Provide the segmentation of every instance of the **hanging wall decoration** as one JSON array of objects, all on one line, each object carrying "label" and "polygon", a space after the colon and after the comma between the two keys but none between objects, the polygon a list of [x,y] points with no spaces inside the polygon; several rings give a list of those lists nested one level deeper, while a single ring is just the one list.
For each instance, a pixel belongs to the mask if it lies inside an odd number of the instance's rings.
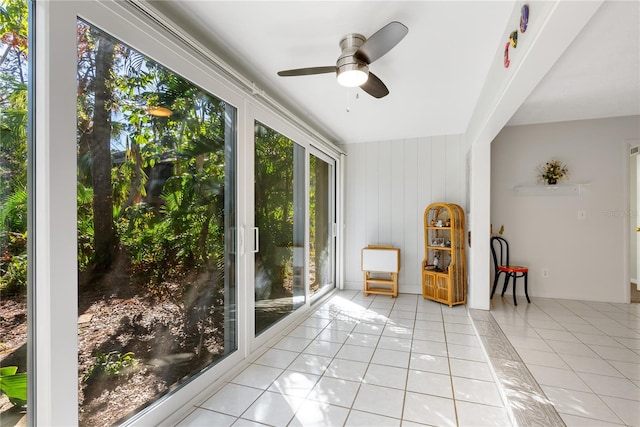
[{"label": "hanging wall decoration", "polygon": [[[504,67],[507,68],[510,66],[509,51],[510,47],[516,48],[518,41],[518,30],[516,29],[510,33],[509,40],[506,44],[504,54]],[[522,34],[527,30],[529,15],[529,4],[524,4],[521,8],[520,14],[520,18],[519,29]]]},{"label": "hanging wall decoration", "polygon": [[516,30],[512,32],[510,36],[510,45],[515,48],[517,47],[518,37],[518,31]]},{"label": "hanging wall decoration", "polygon": [[504,57],[504,67],[507,68],[508,68],[510,64],[509,55],[509,50],[510,42],[507,42],[505,46]]},{"label": "hanging wall decoration", "polygon": [[527,28],[529,16],[529,8],[528,4],[524,4],[521,9],[520,26],[519,28],[521,33],[525,33],[525,32]]}]

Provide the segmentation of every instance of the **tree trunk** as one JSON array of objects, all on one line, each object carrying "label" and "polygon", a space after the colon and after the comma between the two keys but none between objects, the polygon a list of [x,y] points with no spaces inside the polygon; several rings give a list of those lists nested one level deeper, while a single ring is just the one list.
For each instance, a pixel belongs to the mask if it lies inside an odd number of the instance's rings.
[{"label": "tree trunk", "polygon": [[110,105],[112,95],[111,78],[114,56],[114,46],[112,42],[104,37],[99,36],[95,62],[95,102],[93,130],[91,134],[89,143],[92,162],[92,181],[94,194],[93,203],[94,225],[95,271],[99,273],[109,268],[116,244],[116,238],[113,220],[113,194],[111,178],[112,165],[110,147],[111,124]]}]

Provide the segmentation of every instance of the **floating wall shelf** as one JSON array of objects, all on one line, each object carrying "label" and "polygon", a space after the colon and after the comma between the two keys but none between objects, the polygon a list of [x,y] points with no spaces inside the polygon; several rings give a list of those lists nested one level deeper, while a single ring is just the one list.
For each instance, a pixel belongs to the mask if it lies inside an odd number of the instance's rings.
[{"label": "floating wall shelf", "polygon": [[591,183],[576,183],[572,184],[545,185],[543,184],[533,185],[521,185],[513,187],[513,191],[518,195],[529,196],[544,196],[563,195],[567,196],[574,195],[578,196],[583,194],[586,188]]}]

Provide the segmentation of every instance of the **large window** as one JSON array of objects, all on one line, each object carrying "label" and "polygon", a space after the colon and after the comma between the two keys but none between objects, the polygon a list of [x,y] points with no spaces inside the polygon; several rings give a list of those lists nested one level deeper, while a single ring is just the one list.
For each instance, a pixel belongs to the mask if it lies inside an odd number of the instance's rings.
[{"label": "large window", "polygon": [[305,149],[288,138],[257,121],[255,127],[255,220],[257,240],[255,259],[255,328],[257,335],[305,303],[304,255],[305,235]]},{"label": "large window", "polygon": [[0,192],[0,424],[24,424],[24,407],[27,401],[27,240],[28,235],[27,204],[27,158],[28,64],[28,7],[26,1],[14,0],[3,0],[0,4]]},{"label": "large window", "polygon": [[78,333],[79,420],[82,426],[110,425],[130,416],[186,382],[236,349],[236,300],[234,231],[236,214],[235,195],[236,109],[89,24],[77,21],[77,147]]}]

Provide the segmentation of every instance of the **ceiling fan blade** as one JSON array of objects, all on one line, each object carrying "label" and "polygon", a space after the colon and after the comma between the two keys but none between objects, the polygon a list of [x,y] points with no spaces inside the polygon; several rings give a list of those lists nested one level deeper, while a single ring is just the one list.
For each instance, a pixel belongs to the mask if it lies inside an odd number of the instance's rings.
[{"label": "ceiling fan blade", "polygon": [[365,41],[359,48],[354,55],[369,64],[375,61],[387,53],[403,39],[408,34],[408,28],[400,22],[393,21],[380,29]]},{"label": "ceiling fan blade", "polygon": [[389,91],[385,84],[373,73],[369,72],[367,81],[359,87],[370,95],[376,98],[381,98],[389,94]]},{"label": "ceiling fan blade", "polygon": [[280,76],[299,76],[319,74],[330,73],[336,73],[336,66],[326,66],[324,67],[312,67],[296,69],[284,70],[277,73]]}]

